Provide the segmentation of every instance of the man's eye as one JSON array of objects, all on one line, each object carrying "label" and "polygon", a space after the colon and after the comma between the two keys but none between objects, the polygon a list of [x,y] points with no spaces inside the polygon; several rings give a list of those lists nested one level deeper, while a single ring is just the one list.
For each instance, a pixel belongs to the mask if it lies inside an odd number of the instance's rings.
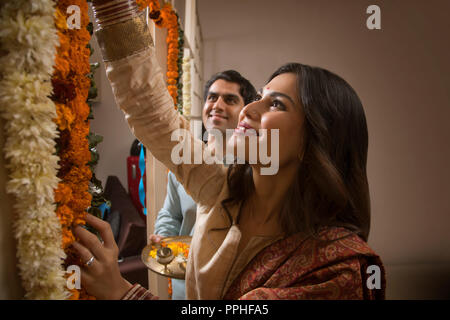
[{"label": "man's eye", "polygon": [[209,96],[208,99],[208,101],[214,101],[218,98],[215,96]]}]

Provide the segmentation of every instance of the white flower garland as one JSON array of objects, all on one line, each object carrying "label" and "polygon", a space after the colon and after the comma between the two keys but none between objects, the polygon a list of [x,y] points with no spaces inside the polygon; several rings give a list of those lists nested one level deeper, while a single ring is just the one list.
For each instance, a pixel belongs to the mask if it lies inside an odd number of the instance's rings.
[{"label": "white flower garland", "polygon": [[187,56],[183,58],[182,69],[183,70],[182,77],[182,81],[183,85],[182,89],[183,103],[183,115],[188,119],[190,118],[191,114],[191,104],[192,106],[191,97],[191,60],[189,56]]},{"label": "white flower garland", "polygon": [[58,134],[56,125],[52,119],[56,118],[55,104],[49,99],[52,91],[51,78],[58,39],[54,21],[54,2],[50,0],[31,1],[25,0],[15,0],[4,4],[0,13],[0,42],[5,55],[0,58],[0,69],[3,73],[0,82],[0,112],[5,121],[6,142],[4,148],[4,153],[11,178],[7,183],[7,192],[14,195],[16,200],[14,229],[17,246],[18,267],[26,293],[25,297],[29,299],[65,299],[69,296],[62,266],[65,254],[61,247],[62,237],[60,222],[55,212],[54,191],[58,184],[57,172],[59,159],[56,155],[55,140]]}]

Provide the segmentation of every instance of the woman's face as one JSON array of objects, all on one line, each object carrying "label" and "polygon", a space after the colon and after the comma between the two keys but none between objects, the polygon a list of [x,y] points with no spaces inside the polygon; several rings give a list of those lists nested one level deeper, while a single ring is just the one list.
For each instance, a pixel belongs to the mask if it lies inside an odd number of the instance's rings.
[{"label": "woman's face", "polygon": [[[258,94],[257,99],[253,102],[245,106],[240,113],[238,126],[229,142],[234,149],[236,154],[238,147],[245,148],[245,160],[249,162],[254,151],[249,145],[251,139],[256,139],[258,144],[258,154],[261,153],[262,144],[267,143],[267,151],[268,156],[274,159],[272,152],[278,152],[278,156],[279,168],[294,163],[299,163],[303,153],[303,131],[304,116],[297,88],[297,78],[295,74],[291,73],[284,73],[273,78]],[[261,159],[261,155],[259,154],[258,163],[267,166]],[[276,142],[276,133],[277,129],[279,138]],[[267,129],[266,133],[259,129]]]}]

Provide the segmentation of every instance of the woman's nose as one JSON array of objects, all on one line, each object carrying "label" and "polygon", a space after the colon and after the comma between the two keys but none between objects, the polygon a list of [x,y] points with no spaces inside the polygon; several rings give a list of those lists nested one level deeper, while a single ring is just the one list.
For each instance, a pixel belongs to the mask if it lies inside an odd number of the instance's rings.
[{"label": "woman's nose", "polygon": [[261,102],[259,101],[253,101],[245,106],[242,110],[241,112],[242,112],[244,116],[252,120],[258,121],[260,119],[261,115]]}]

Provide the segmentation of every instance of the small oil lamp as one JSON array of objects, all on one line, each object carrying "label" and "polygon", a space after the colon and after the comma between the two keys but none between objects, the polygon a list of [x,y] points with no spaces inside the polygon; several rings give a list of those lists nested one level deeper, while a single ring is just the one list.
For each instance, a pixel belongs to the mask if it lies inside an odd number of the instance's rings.
[{"label": "small oil lamp", "polygon": [[163,247],[159,249],[158,249],[156,253],[156,261],[161,264],[165,266],[164,272],[167,273],[169,273],[169,268],[168,270],[167,265],[175,258],[171,249],[167,247]]}]

